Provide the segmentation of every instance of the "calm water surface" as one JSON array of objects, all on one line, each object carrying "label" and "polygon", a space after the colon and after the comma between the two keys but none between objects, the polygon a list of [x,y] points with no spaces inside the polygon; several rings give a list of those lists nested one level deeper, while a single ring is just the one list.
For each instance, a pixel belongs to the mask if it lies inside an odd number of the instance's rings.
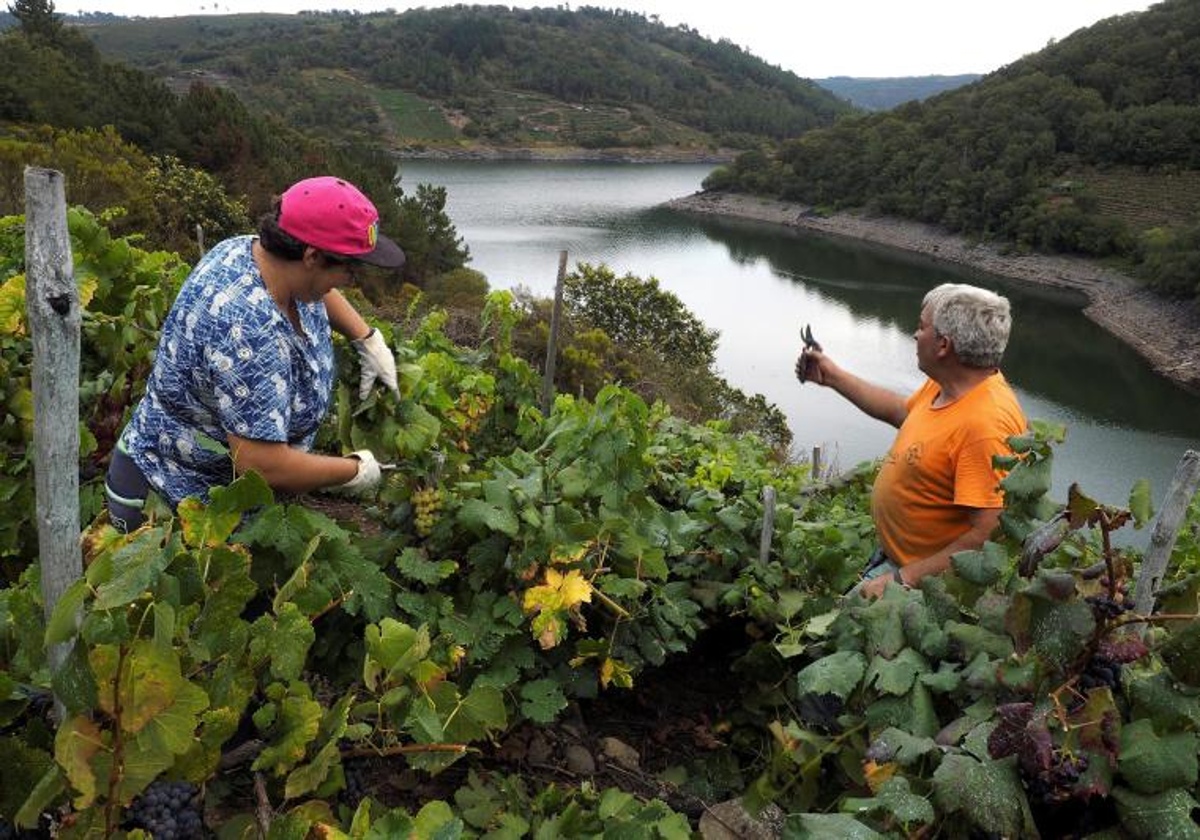
[{"label": "calm water surface", "polygon": [[618,272],[656,277],[710,326],[721,330],[718,363],[727,379],[744,390],[762,393],[786,413],[799,449],[822,444],[842,468],[883,454],[895,430],[867,418],[830,390],[797,384],[792,371],[802,325],[811,323],[817,338],[841,365],[870,380],[907,394],[921,383],[911,336],[924,292],[941,282],[971,282],[1001,291],[1014,303],[1014,328],[1003,367],[1028,416],[1068,424],[1068,440],[1056,461],[1056,491],[1063,497],[1069,480],[1078,480],[1085,491],[1110,502],[1123,503],[1135,478],[1151,478],[1159,502],[1184,449],[1200,447],[1200,401],[1155,374],[1136,354],[1080,315],[1079,301],[947,267],[889,250],[747,223],[700,219],[657,208],[661,202],[696,191],[711,166],[679,165],[409,162],[402,165],[403,184],[432,183],[448,188],[448,211],[471,249],[473,267],[485,273],[493,286],[552,293],[559,250],[568,249],[570,261],[605,262]]}]

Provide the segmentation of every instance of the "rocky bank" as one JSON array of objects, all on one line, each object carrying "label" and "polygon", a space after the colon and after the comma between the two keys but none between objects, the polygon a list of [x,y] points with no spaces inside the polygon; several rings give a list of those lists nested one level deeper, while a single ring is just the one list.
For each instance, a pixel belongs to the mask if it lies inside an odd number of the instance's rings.
[{"label": "rocky bank", "polygon": [[1154,369],[1192,393],[1200,394],[1200,307],[1194,302],[1165,299],[1126,275],[1096,263],[1076,257],[1003,253],[998,245],[975,242],[928,224],[858,212],[842,212],[823,217],[804,205],[760,197],[709,191],[674,200],[665,206],[687,213],[744,219],[782,225],[789,228],[854,239],[892,247],[1016,281],[1078,292],[1086,298],[1083,314],[1136,350]]}]

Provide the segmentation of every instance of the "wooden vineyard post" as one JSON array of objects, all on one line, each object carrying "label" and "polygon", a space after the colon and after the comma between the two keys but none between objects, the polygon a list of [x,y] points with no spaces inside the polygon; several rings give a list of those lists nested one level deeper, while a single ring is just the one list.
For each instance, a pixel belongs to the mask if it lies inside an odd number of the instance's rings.
[{"label": "wooden vineyard post", "polygon": [[1149,543],[1136,582],[1134,609],[1139,615],[1148,615],[1153,608],[1155,598],[1164,575],[1177,538],[1178,531],[1186,515],[1190,503],[1200,485],[1200,452],[1188,449],[1180,461],[1162,506],[1154,520]]},{"label": "wooden vineyard post", "polygon": [[768,485],[763,488],[763,507],[764,517],[760,541],[759,562],[764,565],[769,561],[771,548],[773,540],[773,533],[775,516],[776,496],[776,489],[772,486]]},{"label": "wooden vineyard post", "polygon": [[[48,620],[61,596],[82,574],[79,498],[79,383],[81,314],[68,232],[63,175],[55,170],[27,167],[24,174],[26,213],[25,257],[27,290],[26,303],[33,348],[32,380],[34,396],[34,423],[36,514],[41,585],[45,614]],[[70,645],[60,644],[48,651],[51,670],[57,672],[70,651]]]},{"label": "wooden vineyard post", "polygon": [[820,481],[823,465],[823,451],[821,445],[813,446],[811,458],[811,477],[813,481]]},{"label": "wooden vineyard post", "polygon": [[203,259],[206,253],[205,240],[203,226],[197,222],[195,229],[199,255],[199,259]]},{"label": "wooden vineyard post", "polygon": [[550,325],[546,359],[544,369],[541,405],[543,415],[549,415],[553,404],[554,394],[554,380],[556,363],[557,343],[561,319],[562,299],[568,252],[564,250],[559,254],[559,264],[555,288],[555,293]]}]

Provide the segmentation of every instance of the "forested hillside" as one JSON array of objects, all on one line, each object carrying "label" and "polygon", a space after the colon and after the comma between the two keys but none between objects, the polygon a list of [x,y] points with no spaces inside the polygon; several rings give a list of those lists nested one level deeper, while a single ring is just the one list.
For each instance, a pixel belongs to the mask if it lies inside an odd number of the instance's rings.
[{"label": "forested hillside", "polygon": [[853,118],[786,142],[770,154],[751,152],[712,177],[706,186],[770,194],[829,208],[856,207],[942,224],[955,231],[1011,240],[1017,247],[1125,258],[1168,293],[1196,294],[1200,262],[1200,5],[1190,0],[1166,0],[1147,11],[1108,19],[989,75],[977,83],[921,103],[910,103],[887,113]]},{"label": "forested hillside", "polygon": [[882,111],[910,101],[921,101],[935,95],[967,85],[980,79],[981,74],[964,74],[960,75],[936,75],[880,78],[839,76],[812,80],[817,84],[841,98],[862,109],[873,111]]},{"label": "forested hillside", "polygon": [[496,6],[412,10],[401,14],[331,14],[214,16],[128,21],[88,27],[86,32],[106,55],[119,57],[183,85],[193,78],[216,79],[251,102],[292,122],[336,136],[433,143],[475,139],[497,143],[603,146],[753,146],[765,138],[785,138],[828,123],[851,107],[811,82],[769,65],[728,41],[712,42],[685,26],[669,27],[639,14],[593,8],[520,10]]}]

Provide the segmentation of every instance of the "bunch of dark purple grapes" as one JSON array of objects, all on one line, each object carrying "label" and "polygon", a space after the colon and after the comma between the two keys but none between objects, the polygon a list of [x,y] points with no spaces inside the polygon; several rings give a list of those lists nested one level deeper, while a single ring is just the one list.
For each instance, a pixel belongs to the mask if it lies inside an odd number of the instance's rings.
[{"label": "bunch of dark purple grapes", "polygon": [[201,809],[197,786],[185,781],[159,781],[153,782],[132,804],[126,813],[130,826],[142,828],[151,833],[156,840],[195,840],[203,836],[203,827]]},{"label": "bunch of dark purple grapes", "polygon": [[21,829],[4,819],[0,817],[0,840],[42,840],[42,838],[49,838],[51,834],[45,823],[45,817],[38,828],[31,830]]},{"label": "bunch of dark purple grapes", "polygon": [[1088,760],[1086,755],[1070,756],[1056,749],[1048,768],[1025,776],[1026,787],[1032,801],[1048,804],[1056,804],[1065,802],[1072,798],[1074,789],[1082,774],[1087,770]]},{"label": "bunch of dark purple grapes", "polygon": [[1121,664],[1107,656],[1097,653],[1089,661],[1079,677],[1079,687],[1083,690],[1105,687],[1115,689],[1120,685]]},{"label": "bunch of dark purple grapes", "polygon": [[1123,597],[1118,602],[1106,594],[1087,596],[1086,601],[1090,606],[1097,621],[1110,621],[1118,617],[1130,609],[1131,605],[1128,599]]}]

